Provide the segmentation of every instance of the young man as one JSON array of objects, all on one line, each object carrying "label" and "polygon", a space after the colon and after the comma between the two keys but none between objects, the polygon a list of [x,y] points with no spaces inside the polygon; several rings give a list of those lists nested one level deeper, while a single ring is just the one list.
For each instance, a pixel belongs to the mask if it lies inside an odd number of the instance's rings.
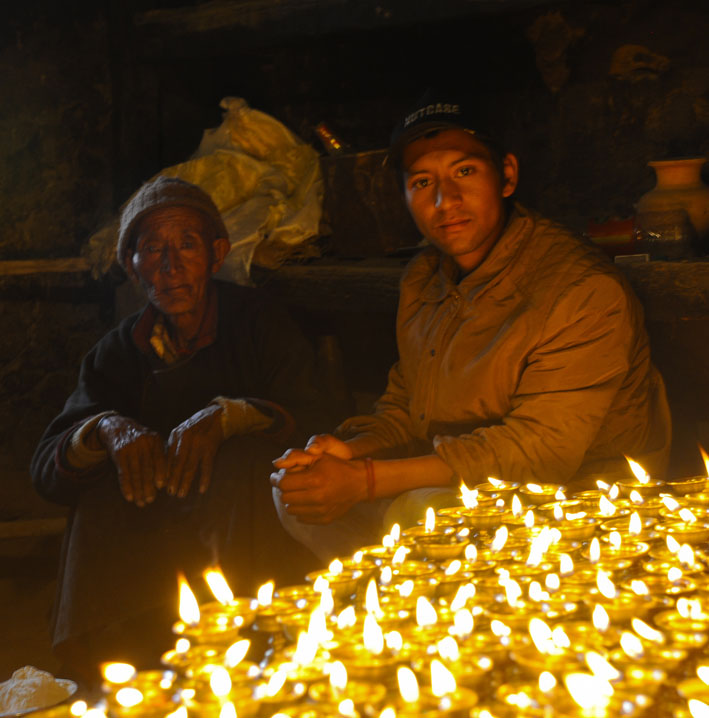
[{"label": "young man", "polygon": [[51,422],[37,448],[31,467],[35,489],[48,500],[72,506],[63,549],[53,624],[54,647],[78,677],[91,681],[100,660],[126,660],[154,668],[170,639],[170,625],[177,617],[178,571],[195,581],[203,570],[219,562],[236,591],[252,594],[265,580],[298,581],[308,566],[307,555],[282,529],[272,505],[268,474],[273,453],[282,450],[297,421],[303,429],[312,425],[322,407],[313,377],[312,351],[293,323],[257,290],[214,280],[229,249],[227,230],[211,198],[198,187],[177,179],[160,177],[144,185],[123,210],[116,256],[128,275],[144,289],[149,302],[140,314],[129,317],[97,343],[83,360],[78,385],[59,416]]},{"label": "young man", "polygon": [[373,415],[350,418],[333,435],[314,436],[304,450],[291,450],[275,462],[274,499],[284,526],[325,560],[379,539],[394,519],[411,524],[427,505],[455,504],[455,488],[462,480],[471,487],[491,477],[512,481],[577,484],[594,473],[628,471],[624,453],[638,460],[653,476],[662,477],[670,452],[670,421],[662,379],[651,363],[641,307],[619,272],[598,253],[565,230],[510,200],[518,182],[518,160],[478,126],[469,107],[448,96],[419,103],[394,132],[388,159],[401,171],[407,206],[429,246],[411,261],[402,279],[397,320],[398,359]]}]

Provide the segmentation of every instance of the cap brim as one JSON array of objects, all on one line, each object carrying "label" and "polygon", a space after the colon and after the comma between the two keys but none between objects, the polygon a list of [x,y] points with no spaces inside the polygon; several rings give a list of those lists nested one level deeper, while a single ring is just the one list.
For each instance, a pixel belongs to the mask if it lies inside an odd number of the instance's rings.
[{"label": "cap brim", "polygon": [[467,129],[462,125],[455,122],[449,122],[438,120],[431,120],[433,121],[421,123],[401,133],[401,134],[390,147],[383,161],[383,166],[395,166],[400,163],[402,153],[405,146],[418,139],[427,135],[432,132],[447,129]]}]

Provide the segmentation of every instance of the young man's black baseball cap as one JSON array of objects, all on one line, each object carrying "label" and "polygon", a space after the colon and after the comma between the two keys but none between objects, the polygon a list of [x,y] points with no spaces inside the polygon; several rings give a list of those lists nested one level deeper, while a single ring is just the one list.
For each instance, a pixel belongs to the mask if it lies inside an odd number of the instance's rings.
[{"label": "young man's black baseball cap", "polygon": [[398,123],[391,136],[390,144],[385,163],[398,169],[400,168],[403,150],[411,142],[436,131],[455,128],[465,130],[487,145],[501,157],[503,155],[501,142],[485,127],[471,99],[440,90],[428,89]]}]

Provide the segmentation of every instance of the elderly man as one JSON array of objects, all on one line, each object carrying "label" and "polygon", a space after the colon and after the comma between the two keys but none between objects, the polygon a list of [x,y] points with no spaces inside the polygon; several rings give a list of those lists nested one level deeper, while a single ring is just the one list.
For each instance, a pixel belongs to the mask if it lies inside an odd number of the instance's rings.
[{"label": "elderly man", "polygon": [[31,468],[35,488],[46,499],[72,507],[62,558],[54,616],[54,644],[60,656],[85,674],[100,659],[125,659],[156,666],[160,651],[170,644],[169,624],[176,619],[178,571],[194,581],[203,570],[220,562],[235,590],[251,592],[268,579],[300,581],[309,555],[283,531],[273,508],[268,480],[270,462],[297,423],[311,430],[319,405],[310,347],[291,321],[257,290],[213,279],[229,250],[228,234],[212,199],[197,186],[162,176],[144,185],[122,211],[116,259],[147,295],[148,305],[104,337],[83,359],[77,387],[40,441]]},{"label": "elderly man", "polygon": [[663,382],[652,363],[641,307],[621,275],[603,256],[562,228],[510,200],[518,182],[518,160],[478,124],[469,106],[453,98],[428,95],[405,117],[394,133],[388,158],[400,172],[407,205],[429,246],[411,261],[401,281],[397,326],[399,357],[373,415],[350,418],[332,435],[314,436],[304,450],[291,450],[275,462],[274,497],[281,519],[290,532],[325,559],[350,553],[362,544],[378,541],[394,519],[411,524],[427,507],[454,503],[461,479],[470,487],[491,477],[517,482],[548,482],[576,486],[596,473],[629,470],[623,454],[636,458],[654,476],[663,477],[670,449],[670,423]]}]

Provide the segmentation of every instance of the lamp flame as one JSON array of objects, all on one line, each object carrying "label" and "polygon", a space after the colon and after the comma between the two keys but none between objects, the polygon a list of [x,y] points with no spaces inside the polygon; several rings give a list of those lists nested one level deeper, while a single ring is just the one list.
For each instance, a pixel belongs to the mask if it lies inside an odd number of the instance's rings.
[{"label": "lamp flame", "polygon": [[414,703],[418,702],[420,696],[418,683],[414,673],[411,669],[405,666],[400,666],[397,671],[397,678],[400,694],[403,700],[407,703]]},{"label": "lamp flame", "polygon": [[632,619],[631,624],[636,633],[643,638],[657,644],[665,644],[665,637],[663,633],[655,629],[637,617]]},{"label": "lamp flame", "polygon": [[516,493],[512,498],[510,507],[514,517],[518,517],[523,513],[523,508],[520,500]]},{"label": "lamp flame", "polygon": [[425,514],[425,518],[424,527],[426,533],[432,533],[435,528],[435,513],[432,507],[429,506],[426,510]]},{"label": "lamp flame", "polygon": [[200,611],[197,601],[186,580],[183,574],[179,574],[178,578],[179,586],[179,615],[183,622],[193,626],[198,624],[200,620]]},{"label": "lamp flame", "polygon": [[693,718],[709,718],[709,705],[697,699],[690,699],[688,702],[688,707],[691,714]]},{"label": "lamp flame", "polygon": [[589,548],[589,561],[592,563],[596,563],[599,561],[601,553],[600,542],[598,537],[594,537],[591,542]]},{"label": "lamp flame", "polygon": [[123,687],[116,692],[115,697],[116,701],[122,706],[126,708],[130,708],[138,705],[143,701],[144,697],[141,691],[135,688],[129,687]]},{"label": "lamp flame", "polygon": [[679,515],[682,520],[686,523],[692,524],[696,522],[696,517],[692,511],[688,508],[684,508],[679,511]]},{"label": "lamp flame", "polygon": [[230,676],[226,668],[219,666],[213,666],[211,670],[209,683],[213,694],[218,697],[223,697],[229,694],[231,690],[232,684]]},{"label": "lamp flame", "polygon": [[328,572],[336,576],[342,574],[344,567],[343,563],[339,559],[335,559],[328,565]]},{"label": "lamp flame", "polygon": [[417,625],[421,627],[434,625],[437,623],[438,617],[434,607],[427,598],[423,596],[418,596],[416,604],[416,617]]},{"label": "lamp flame", "polygon": [[621,534],[617,530],[611,531],[608,537],[608,540],[613,549],[617,551],[621,548],[622,540]]},{"label": "lamp flame", "polygon": [[616,507],[607,497],[602,495],[599,499],[599,512],[602,516],[607,517],[613,516],[616,512]]},{"label": "lamp flame", "polygon": [[234,596],[220,568],[216,567],[212,569],[208,569],[203,572],[203,576],[214,596],[221,605],[226,605],[233,601]]},{"label": "lamp flame", "polygon": [[439,655],[442,658],[450,662],[454,662],[460,659],[459,645],[452,636],[447,636],[437,642],[437,651]]},{"label": "lamp flame", "polygon": [[538,685],[541,692],[546,693],[552,690],[556,687],[557,683],[556,679],[553,674],[547,671],[543,671],[539,676],[538,681]]},{"label": "lamp flame", "polygon": [[506,526],[502,525],[496,530],[495,535],[491,544],[491,551],[497,551],[501,550],[504,546],[507,540],[508,536],[508,530]]},{"label": "lamp flame", "polygon": [[613,693],[613,689],[609,682],[597,676],[584,673],[572,673],[564,676],[564,682],[569,693],[574,701],[585,710],[591,711],[596,710],[600,711],[607,706]]},{"label": "lamp flame", "polygon": [[609,629],[610,622],[609,615],[602,605],[596,603],[592,616],[592,620],[593,624],[599,631],[604,632]]},{"label": "lamp flame", "polygon": [[567,576],[573,574],[574,570],[574,564],[572,559],[570,555],[566,553],[562,553],[560,557],[560,574],[563,576]]},{"label": "lamp flame", "polygon": [[257,591],[257,600],[259,605],[264,607],[271,605],[273,597],[274,583],[273,581],[269,581],[262,585],[261,585]]},{"label": "lamp flame", "polygon": [[625,457],[631,469],[639,484],[646,484],[650,481],[650,477],[642,467],[636,462],[626,455]]},{"label": "lamp flame", "polygon": [[409,553],[410,549],[405,546],[399,546],[392,557],[391,563],[393,567],[394,566],[402,564],[405,560],[407,554]]},{"label": "lamp flame", "polygon": [[127,683],[135,676],[136,670],[132,664],[116,662],[114,663],[103,663],[100,667],[102,675],[107,682],[114,684],[120,684]]},{"label": "lamp flame", "polygon": [[373,615],[379,618],[383,616],[379,601],[376,581],[374,579],[370,579],[367,585],[365,596],[365,607],[369,615]]},{"label": "lamp flame", "polygon": [[371,653],[375,655],[380,655],[384,648],[384,640],[383,633],[381,628],[372,614],[368,614],[364,619],[363,638],[363,643],[366,649]]},{"label": "lamp flame", "polygon": [[636,504],[640,505],[644,503],[644,497],[636,490],[632,490],[629,497],[632,502]]},{"label": "lamp flame", "polygon": [[233,702],[227,700],[222,706],[219,714],[219,718],[237,718],[237,714],[236,709]]},{"label": "lamp flame", "polygon": [[642,531],[642,520],[637,512],[633,512],[630,517],[628,530],[630,535],[634,536],[638,536]]},{"label": "lamp flame", "polygon": [[329,683],[335,694],[339,694],[345,691],[348,678],[345,665],[340,661],[334,661],[329,668]]},{"label": "lamp flame", "polygon": [[478,553],[477,548],[472,542],[465,547],[464,556],[467,562],[476,562]]},{"label": "lamp flame", "polygon": [[697,675],[704,684],[709,685],[709,666],[705,665],[701,665],[696,668]]},{"label": "lamp flame", "polygon": [[689,569],[695,565],[695,554],[693,549],[691,545],[687,544],[682,544],[677,554],[678,559],[681,564]]},{"label": "lamp flame", "polygon": [[593,675],[606,681],[614,681],[621,677],[621,673],[600,654],[594,651],[590,651],[585,654],[585,660]]},{"label": "lamp flame", "polygon": [[643,580],[639,579],[632,579],[631,581],[630,588],[636,595],[643,596],[649,595],[649,589]]},{"label": "lamp flame", "polygon": [[681,547],[680,543],[670,534],[667,534],[666,539],[666,545],[669,552],[673,554],[678,554]]},{"label": "lamp flame", "polygon": [[461,482],[460,486],[461,496],[462,502],[465,507],[469,509],[475,508],[478,504],[477,498],[479,493],[477,489],[468,489],[464,482]]},{"label": "lamp flame", "polygon": [[699,445],[699,449],[703,459],[707,473],[708,479],[709,477],[709,456],[701,445]]},{"label": "lamp flame", "polygon": [[498,489],[503,487],[505,482],[501,480],[492,477],[488,477],[487,482],[493,487]]},{"label": "lamp flame", "polygon": [[596,583],[597,581],[597,586],[602,595],[610,599],[614,599],[618,594],[617,589],[611,578],[609,573],[599,568],[597,572]]},{"label": "lamp flame", "polygon": [[638,637],[628,631],[624,631],[621,635],[620,641],[620,645],[623,651],[631,658],[639,658],[644,655],[644,651],[642,643]]},{"label": "lamp flame", "polygon": [[439,659],[433,659],[430,666],[431,676],[431,689],[433,694],[439,698],[455,692],[456,688],[456,682],[453,674]]},{"label": "lamp flame", "polygon": [[250,639],[243,639],[234,643],[226,650],[224,662],[227,668],[233,668],[240,664],[247,654],[250,646]]}]

